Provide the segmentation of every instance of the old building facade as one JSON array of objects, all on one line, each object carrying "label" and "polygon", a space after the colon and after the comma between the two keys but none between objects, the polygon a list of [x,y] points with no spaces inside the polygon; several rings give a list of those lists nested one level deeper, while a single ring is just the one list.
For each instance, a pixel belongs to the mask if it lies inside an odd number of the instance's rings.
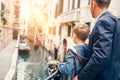
[{"label": "old building facade", "polygon": [[15,4],[14,0],[9,1],[7,0],[0,0],[0,15],[1,13],[0,19],[1,17],[0,22],[0,49],[1,49],[7,46],[7,45],[13,38],[13,30],[12,26],[13,28],[14,16],[14,2]]},{"label": "old building facade", "polygon": [[[91,2],[90,1],[92,0],[85,0],[87,1],[81,0],[59,0],[53,1],[55,0],[49,0],[47,4],[51,4],[48,7],[48,21],[47,28],[49,29],[47,33],[46,31],[45,43],[46,41],[45,45],[46,43],[45,47],[49,50],[53,50],[54,46],[54,45],[58,45],[60,47],[62,45],[62,41],[64,38],[67,39],[68,43],[68,47],[73,46],[71,45],[75,45],[74,44],[72,40],[72,29],[75,24],[79,22],[83,22],[89,25],[89,26],[91,30],[91,32],[94,26],[95,19],[92,18],[90,10],[90,6]],[[120,8],[118,6],[119,0],[114,0],[116,1],[111,1],[111,3],[109,9],[110,12],[117,17],[120,18],[120,13],[119,15]]]}]

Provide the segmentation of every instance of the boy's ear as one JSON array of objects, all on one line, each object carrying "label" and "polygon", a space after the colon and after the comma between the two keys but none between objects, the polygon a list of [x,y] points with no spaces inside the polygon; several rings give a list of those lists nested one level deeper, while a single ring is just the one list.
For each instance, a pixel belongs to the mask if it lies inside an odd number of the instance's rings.
[{"label": "boy's ear", "polygon": [[75,39],[77,39],[77,35],[75,35]]}]

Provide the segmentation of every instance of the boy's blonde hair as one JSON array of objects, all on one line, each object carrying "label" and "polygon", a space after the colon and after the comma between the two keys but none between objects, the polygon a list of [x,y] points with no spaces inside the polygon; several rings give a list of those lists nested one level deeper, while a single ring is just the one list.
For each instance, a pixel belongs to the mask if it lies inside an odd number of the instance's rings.
[{"label": "boy's blonde hair", "polygon": [[75,33],[77,35],[78,39],[85,41],[87,38],[89,34],[90,30],[88,25],[83,23],[84,24],[79,23],[77,24],[73,27],[73,33]]}]

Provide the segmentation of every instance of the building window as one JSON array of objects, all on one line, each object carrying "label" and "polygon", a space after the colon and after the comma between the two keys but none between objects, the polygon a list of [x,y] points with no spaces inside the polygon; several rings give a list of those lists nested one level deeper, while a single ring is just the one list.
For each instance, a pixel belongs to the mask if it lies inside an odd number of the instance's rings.
[{"label": "building window", "polygon": [[72,9],[74,9],[75,1],[76,0],[73,0],[72,5]]},{"label": "building window", "polygon": [[59,3],[59,8],[60,12],[59,10],[59,16],[63,11],[63,4],[64,4],[63,0],[60,0]]},{"label": "building window", "polygon": [[78,0],[78,8],[80,8],[80,0]]},{"label": "building window", "polygon": [[91,22],[87,22],[86,24],[90,27],[91,27]]},{"label": "building window", "polygon": [[71,27],[72,26],[68,25],[68,37],[70,37],[71,31]]},{"label": "building window", "polygon": [[88,0],[88,5],[90,5],[90,1],[92,0]]},{"label": "building window", "polygon": [[2,18],[4,15],[5,5],[2,3],[1,4],[1,13],[0,11]]},{"label": "building window", "polygon": [[63,26],[59,26],[59,37],[61,34],[61,27]]},{"label": "building window", "polygon": [[70,4],[70,0],[68,0],[68,12],[69,10],[70,6],[69,8]]},{"label": "building window", "polygon": [[57,18],[58,14],[58,3],[55,8],[55,18]]},{"label": "building window", "polygon": [[52,27],[52,34],[55,35],[56,35],[56,27],[54,27],[56,26]]},{"label": "building window", "polygon": [[51,34],[51,27],[49,27],[49,34]]}]

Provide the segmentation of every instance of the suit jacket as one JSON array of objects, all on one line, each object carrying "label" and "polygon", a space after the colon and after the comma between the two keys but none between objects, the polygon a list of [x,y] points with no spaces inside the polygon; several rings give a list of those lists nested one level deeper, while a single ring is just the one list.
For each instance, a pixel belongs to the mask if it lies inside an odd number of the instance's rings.
[{"label": "suit jacket", "polygon": [[79,77],[78,75],[79,80],[120,80],[120,24],[119,20],[108,12],[106,12],[102,14],[99,18],[95,25],[93,30],[90,36],[89,37],[89,55],[88,55],[90,58],[88,62],[85,66],[82,71],[79,72]]}]

